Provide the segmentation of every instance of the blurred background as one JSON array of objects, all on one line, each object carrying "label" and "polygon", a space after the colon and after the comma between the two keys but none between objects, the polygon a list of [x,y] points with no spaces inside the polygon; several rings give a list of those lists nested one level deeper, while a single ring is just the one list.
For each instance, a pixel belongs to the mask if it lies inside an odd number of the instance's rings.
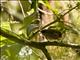
[{"label": "blurred background", "polygon": [[[42,0],[1,0],[0,3],[0,27],[4,28],[13,32],[17,34],[22,37],[27,39],[30,36],[37,30],[52,22],[56,20],[57,16],[59,17],[59,15],[62,19],[61,19],[57,22],[53,24],[52,24],[45,29],[49,29],[48,28],[55,30],[53,29],[60,31],[62,33],[62,37],[59,39],[53,39],[54,42],[54,40],[58,41],[62,41],[61,42],[70,44],[75,45],[80,45],[80,2],[79,0],[71,1],[72,0],[67,1],[57,0],[59,1],[53,0],[55,1],[51,0],[44,0],[46,1]],[[27,46],[22,45],[15,42],[0,35],[0,60],[46,60],[46,58],[42,52],[38,49]],[[48,46],[45,48],[47,48],[52,58],[52,60],[80,60],[80,50],[78,49],[73,49],[64,47],[52,46]],[[40,42],[45,41],[47,40],[45,36],[44,36],[40,33],[38,33],[37,36],[33,36],[35,37],[30,40],[33,41]],[[73,9],[73,10],[66,14],[65,13],[71,9],[72,7]],[[74,8],[73,7],[77,6],[75,5],[79,5],[78,7]],[[63,18],[60,16],[63,15],[64,15]]]}]

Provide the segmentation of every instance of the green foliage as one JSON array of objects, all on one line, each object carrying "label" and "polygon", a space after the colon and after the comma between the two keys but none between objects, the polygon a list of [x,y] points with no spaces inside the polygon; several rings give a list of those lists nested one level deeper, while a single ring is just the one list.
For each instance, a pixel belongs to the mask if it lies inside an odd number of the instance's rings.
[{"label": "green foliage", "polygon": [[[37,12],[35,12],[30,15],[24,18],[23,25],[23,27],[26,31],[26,33],[29,37],[29,31],[28,33],[29,29],[28,28],[31,24],[33,22],[36,20],[37,20],[38,16]],[[29,27],[32,28],[34,27]]]},{"label": "green foliage", "polygon": [[[1,50],[2,48],[1,53],[1,57],[0,55],[1,59],[12,60],[16,60],[17,59],[18,60],[19,56],[18,58],[18,54],[22,46],[23,45],[17,44],[13,43],[15,44],[8,44],[2,47]],[[2,57],[5,56],[4,58]],[[7,40],[7,42],[8,42],[8,41]],[[6,57],[7,57],[7,58],[6,59]]]},{"label": "green foliage", "polygon": [[35,9],[33,10],[36,11],[37,11],[38,5],[38,0],[32,0],[31,8]]},{"label": "green foliage", "polygon": [[[76,5],[78,5],[78,7],[71,11],[74,11],[72,12],[70,11],[71,17],[70,15],[69,20],[71,23],[68,22],[64,23],[63,18],[64,12],[63,10],[61,12],[63,13],[61,14],[59,10],[63,9],[62,8],[61,7],[59,0],[55,5],[54,3],[55,7],[56,8],[52,8],[49,2],[47,1],[49,0],[31,0],[31,2],[28,1],[30,0],[24,0],[16,1],[21,3],[17,3],[17,5],[16,7],[14,3],[13,6],[10,1],[2,2],[1,1],[2,6],[0,6],[1,7],[0,18],[1,18],[0,23],[1,24],[0,31],[0,35],[1,33],[0,38],[1,38],[0,43],[0,49],[1,53],[0,58],[1,56],[0,60],[26,60],[24,59],[30,60],[28,59],[33,60],[38,60],[43,59],[45,58],[41,52],[42,51],[36,50],[38,49],[33,49],[29,47],[29,50],[27,47],[25,51],[29,51],[30,48],[32,51],[32,53],[27,55],[23,54],[25,55],[24,57],[20,56],[19,57],[19,53],[24,46],[25,45],[23,41],[24,40],[26,41],[30,36],[34,36],[36,38],[34,34],[36,34],[41,31],[42,31],[47,27],[49,28],[47,29],[53,29],[52,31],[48,31],[47,34],[47,35],[51,35],[48,33],[54,33],[53,30],[60,32],[62,34],[61,41],[61,42],[66,43],[80,45],[80,10],[79,12],[80,8],[80,2],[73,3]],[[54,46],[48,49],[50,53],[53,58],[53,59],[57,60],[61,59],[62,60],[68,59],[66,60],[76,60],[80,59],[78,56],[79,56],[79,53],[77,57],[77,53],[75,49],[69,49],[65,47],[66,48],[63,48]],[[39,24],[41,21],[39,17],[38,6],[38,4],[41,4],[46,7],[51,11],[52,11],[52,12],[56,18],[56,19],[54,18],[52,19],[56,21],[55,23],[54,21],[47,25],[47,26],[41,27]],[[71,6],[67,7],[68,9],[66,10],[65,8],[65,11],[69,10],[71,10],[69,9],[73,7],[73,4]],[[8,38],[3,37],[3,33],[5,37],[6,35],[7,37]],[[33,50],[37,51],[34,54]],[[32,41],[34,40],[30,40],[28,41]],[[65,5],[67,4],[68,6],[67,2]],[[69,13],[70,12],[66,13],[69,14]],[[41,56],[42,58],[39,57]],[[40,32],[39,34],[41,34]],[[13,4],[13,1],[12,2]],[[36,40],[37,42],[37,39]],[[58,42],[58,39],[57,40]],[[19,43],[16,43],[17,42]]]}]

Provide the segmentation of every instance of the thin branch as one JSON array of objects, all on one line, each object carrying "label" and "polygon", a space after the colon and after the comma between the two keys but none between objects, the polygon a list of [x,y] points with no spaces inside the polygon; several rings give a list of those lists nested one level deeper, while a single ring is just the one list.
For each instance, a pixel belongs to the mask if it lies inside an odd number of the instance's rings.
[{"label": "thin branch", "polygon": [[0,28],[0,35],[12,40],[13,41],[20,44],[25,45],[31,46],[36,48],[40,49],[44,46],[54,46],[67,47],[73,48],[80,49],[80,45],[72,44],[67,44],[60,42],[55,41],[51,42],[47,41],[48,42],[35,42],[27,40],[23,38],[22,38],[14,33],[5,29]]},{"label": "thin branch", "polygon": [[64,16],[74,9],[80,5],[76,5],[76,6],[72,8],[68,11],[59,17],[59,16],[54,13],[56,12],[53,12],[54,14],[57,18],[56,20],[50,23],[38,30],[29,37],[28,39],[32,39],[36,34],[45,28],[56,22],[58,22],[61,18],[62,20]]},{"label": "thin branch", "polygon": [[[14,33],[5,29],[0,28],[0,35],[1,35],[12,40],[13,41],[14,41],[20,44],[27,45],[32,47],[37,48],[43,51],[43,52],[48,60],[51,60],[51,58],[46,48],[44,47],[47,46],[54,46],[67,47],[73,48],[80,49],[80,45],[75,45],[71,44],[73,45],[69,44],[63,44],[65,43],[55,41],[51,42],[47,41],[49,42],[38,42],[28,41],[22,38],[18,35],[17,35]],[[62,18],[57,16],[57,20],[52,22],[49,24],[48,24],[42,28],[41,29],[41,30],[38,30],[38,31],[33,34],[30,38],[31,38],[36,34],[41,31],[43,29],[52,24],[58,21],[58,19],[60,19]],[[63,16],[65,15],[77,7],[76,5],[74,8],[66,12]],[[23,14],[24,16],[25,18],[25,14]],[[23,9],[22,8],[22,10],[23,10]]]},{"label": "thin branch", "polygon": [[51,58],[48,52],[45,47],[48,46],[54,46],[67,47],[78,49],[80,49],[80,45],[75,45],[71,44],[73,45],[69,44],[63,44],[65,43],[55,41],[51,42],[47,41],[48,42],[37,42],[29,41],[24,39],[12,32],[5,29],[0,28],[0,35],[5,37],[15,42],[23,45],[27,45],[38,49],[42,50],[42,51],[45,55],[48,60],[51,60]]},{"label": "thin branch", "polygon": [[26,15],[25,15],[23,7],[20,1],[21,0],[18,0],[19,4],[20,5],[23,16],[26,17]]},{"label": "thin branch", "polygon": [[44,54],[48,60],[51,60],[51,56],[50,55],[45,47],[41,47],[43,48],[41,49]]},{"label": "thin branch", "polygon": [[63,16],[64,16],[70,12],[74,9],[80,5],[76,5],[76,6],[72,8],[63,14]]},{"label": "thin branch", "polygon": [[25,41],[26,40],[24,40],[18,35],[6,29],[0,27],[0,35],[5,37],[13,41],[24,45]]},{"label": "thin branch", "polygon": [[73,43],[69,44],[60,42],[54,41],[52,42],[43,42],[42,44],[46,46],[57,46],[64,47],[68,47],[78,49],[80,49],[80,45],[76,44],[71,44]]},{"label": "thin branch", "polygon": [[50,25],[58,21],[59,20],[56,20],[50,23],[38,30],[30,36],[29,37],[28,39],[30,40],[31,39],[39,32]]}]

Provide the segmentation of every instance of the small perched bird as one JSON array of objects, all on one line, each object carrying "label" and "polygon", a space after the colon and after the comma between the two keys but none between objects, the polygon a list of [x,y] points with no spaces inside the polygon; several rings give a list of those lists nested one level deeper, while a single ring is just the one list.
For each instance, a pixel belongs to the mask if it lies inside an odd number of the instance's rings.
[{"label": "small perched bird", "polygon": [[62,33],[60,31],[51,29],[44,29],[46,30],[42,30],[41,33],[48,39],[52,39],[50,40],[54,39],[58,39],[62,37]]}]

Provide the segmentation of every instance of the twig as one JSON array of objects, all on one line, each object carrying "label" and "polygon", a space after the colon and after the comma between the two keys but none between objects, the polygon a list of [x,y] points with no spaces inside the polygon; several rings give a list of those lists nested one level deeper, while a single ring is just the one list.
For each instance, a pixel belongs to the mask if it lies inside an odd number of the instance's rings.
[{"label": "twig", "polygon": [[43,48],[41,49],[44,54],[48,60],[51,60],[51,56],[50,55],[45,47],[41,47]]},{"label": "twig", "polygon": [[25,15],[23,7],[20,1],[20,0],[17,1],[19,2],[22,12],[23,16],[26,17],[26,15]]},{"label": "twig", "polygon": [[[31,46],[39,49],[43,51],[43,52],[47,58],[49,60],[51,60],[51,58],[46,48],[44,47],[47,46],[54,46],[67,47],[75,48],[80,49],[80,45],[74,45],[66,44],[59,42],[53,41],[55,42],[34,42],[30,41],[30,42],[23,39],[20,39],[20,37],[15,35],[16,34],[12,35],[14,33],[9,34],[8,32],[11,32],[7,30],[6,32],[4,29],[0,29],[1,33],[0,31],[1,35],[14,41],[21,44]],[[47,25],[42,28],[41,29],[41,30],[39,30],[33,34],[30,38],[31,38],[40,31],[48,26],[58,21],[58,19],[62,19],[61,18],[57,18],[57,20],[52,22],[51,23]],[[71,9],[70,11],[66,12],[63,16],[70,12],[72,10],[74,9]]]},{"label": "twig", "polygon": [[68,13],[72,11],[74,9],[80,5],[76,5],[76,6],[72,8],[63,14],[64,17],[67,13]]},{"label": "twig", "polygon": [[30,40],[31,39],[39,32],[50,25],[58,21],[59,20],[56,20],[50,23],[38,30],[30,36],[29,37],[28,39]]},{"label": "twig", "polygon": [[78,5],[72,8],[68,11],[59,17],[54,13],[56,12],[52,12],[56,15],[57,19],[56,20],[50,23],[38,30],[34,33],[27,39],[30,39],[34,37],[32,36],[34,36],[39,32],[45,28],[58,21],[61,19],[63,19],[64,16],[74,9],[78,6],[80,5]]},{"label": "twig", "polygon": [[13,41],[23,45],[26,45],[34,47],[40,49],[43,47],[48,46],[55,46],[68,47],[79,49],[80,49],[80,45],[76,44],[78,45],[74,44],[73,44],[71,45],[72,44],[67,44],[60,42],[55,41],[51,42],[47,41],[48,42],[35,42],[27,40],[24,40],[26,39],[19,37],[21,36],[16,35],[15,33],[5,29],[1,28],[0,29],[0,35],[5,37]]},{"label": "twig", "polygon": [[51,58],[46,48],[44,47],[49,46],[54,46],[67,47],[78,49],[80,49],[80,45],[76,44],[78,45],[72,44],[73,45],[69,44],[63,44],[65,43],[55,41],[51,42],[47,41],[48,42],[37,42],[29,41],[24,39],[12,32],[5,29],[0,28],[0,35],[5,37],[15,42],[23,45],[27,45],[38,49],[42,50],[42,51],[45,55],[48,60],[51,60]]}]

